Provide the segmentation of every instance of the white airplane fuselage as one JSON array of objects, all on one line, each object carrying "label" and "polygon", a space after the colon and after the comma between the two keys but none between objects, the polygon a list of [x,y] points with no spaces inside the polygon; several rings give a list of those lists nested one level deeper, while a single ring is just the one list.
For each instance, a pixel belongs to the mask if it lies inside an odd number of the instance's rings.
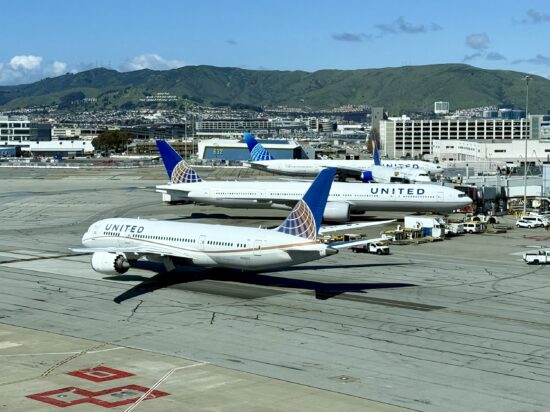
[{"label": "white airplane fuselage", "polygon": [[122,254],[124,259],[130,261],[149,256],[151,260],[165,263],[158,256],[170,256],[169,259],[180,258],[194,265],[208,267],[221,267],[245,270],[265,270],[294,265],[322,258],[337,252],[320,242],[267,229],[205,224],[158,221],[142,219],[115,218],[98,221],[92,224],[82,238],[82,243],[86,248],[107,250],[96,252],[92,258],[92,266],[97,272],[106,273],[112,269],[118,254]]},{"label": "white airplane fuselage", "polygon": [[[248,163],[251,167],[273,172],[274,173],[290,175],[317,175],[321,169],[328,167],[339,169],[353,168],[357,170],[368,170],[374,166],[374,160],[352,160],[330,159],[325,160],[317,159],[272,159],[274,160],[252,161]],[[423,170],[431,174],[440,173],[442,170],[440,166],[431,162],[410,160],[384,160],[381,167],[385,167],[397,169],[414,169]]]},{"label": "white airplane fuselage", "polygon": [[[470,204],[472,200],[463,193],[452,188],[434,184],[401,184],[351,183],[333,182],[330,192],[325,215],[336,205],[349,205],[350,212],[381,211],[393,211],[416,212],[431,211],[446,212],[462,208]],[[309,186],[309,182],[289,181],[205,181],[197,183],[182,183],[156,186],[157,192],[170,195],[173,200],[199,203],[226,207],[243,208],[283,208],[292,206],[299,201]]]}]

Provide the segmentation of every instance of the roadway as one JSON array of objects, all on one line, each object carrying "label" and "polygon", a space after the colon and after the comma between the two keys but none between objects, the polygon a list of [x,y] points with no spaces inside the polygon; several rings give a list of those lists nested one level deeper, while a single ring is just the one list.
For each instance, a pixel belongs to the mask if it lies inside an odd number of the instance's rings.
[{"label": "roadway", "polygon": [[[190,206],[163,206],[153,186],[166,180],[159,169],[119,170],[45,170],[0,169],[1,188],[0,197],[0,357],[4,368],[0,380],[0,407],[12,411],[51,410],[51,405],[82,401],[78,410],[97,410],[101,399],[116,408],[152,408],[142,403],[155,402],[154,410],[246,410],[388,411],[407,410],[436,411],[545,411],[549,402],[550,365],[549,268],[523,265],[519,253],[534,247],[550,247],[550,236],[542,229],[515,229],[503,234],[466,235],[442,242],[393,247],[391,256],[356,254],[347,251],[319,261],[269,273],[249,274],[233,271],[180,268],[175,274],[136,269],[123,276],[103,276],[90,269],[89,256],[71,254],[67,248],[80,245],[80,238],[90,223],[104,217],[135,217],[267,226],[279,224],[286,212],[231,210]],[[92,382],[66,373],[96,367],[125,371],[134,375],[103,382]],[[149,388],[159,391],[153,400],[137,399]],[[374,237],[381,228],[369,228]]]}]

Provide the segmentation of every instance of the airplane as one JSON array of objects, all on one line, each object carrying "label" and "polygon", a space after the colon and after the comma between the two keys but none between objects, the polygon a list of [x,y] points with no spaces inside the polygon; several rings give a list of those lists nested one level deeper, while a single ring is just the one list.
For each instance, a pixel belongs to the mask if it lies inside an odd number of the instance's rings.
[{"label": "airplane", "polygon": [[[156,191],[162,193],[164,202],[175,203],[197,203],[232,208],[278,209],[289,210],[299,201],[309,186],[309,182],[301,181],[204,181],[166,141],[158,140],[156,142],[170,180],[170,184],[156,186]],[[452,188],[434,184],[407,184],[351,183],[334,182],[332,186],[323,217],[326,222],[349,222],[351,213],[364,213],[365,211],[446,212],[462,208],[472,203],[472,199],[462,192]]]},{"label": "airplane", "polygon": [[[291,175],[314,176],[324,167],[336,168],[341,177],[349,176],[365,182],[376,182],[380,183],[393,182],[431,182],[429,174],[442,173],[442,168],[438,165],[430,162],[411,160],[388,160],[381,164],[379,156],[377,156],[378,162],[371,160],[313,159],[275,159],[254,137],[251,133],[244,133],[244,139],[251,154],[252,161],[244,164],[246,166],[278,174]],[[375,154],[378,155],[378,150],[375,144]]]},{"label": "airplane", "polygon": [[82,238],[82,243],[86,248],[75,248],[70,250],[81,253],[93,253],[91,260],[92,269],[102,274],[113,275],[125,273],[140,260],[162,263],[167,271],[174,270],[177,265],[183,264],[207,267],[220,267],[252,271],[260,271],[285,267],[320,259],[337,253],[339,249],[362,245],[374,241],[365,239],[348,242],[321,243],[319,239],[322,217],[335,173],[334,169],[324,169],[315,179],[303,197],[279,226],[273,229],[153,220],[144,219],[116,218],[100,220],[92,224]]}]

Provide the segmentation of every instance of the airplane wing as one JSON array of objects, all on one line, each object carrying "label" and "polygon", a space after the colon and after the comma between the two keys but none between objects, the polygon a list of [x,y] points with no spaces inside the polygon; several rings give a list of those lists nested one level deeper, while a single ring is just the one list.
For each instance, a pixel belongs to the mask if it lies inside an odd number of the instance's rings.
[{"label": "airplane wing", "polygon": [[356,167],[352,167],[340,165],[336,166],[338,167],[335,167],[337,174],[352,177],[360,180],[361,178],[361,173],[365,170],[362,170]]},{"label": "airplane wing", "polygon": [[383,238],[373,238],[371,239],[363,239],[354,241],[329,243],[328,246],[334,249],[343,249],[352,247],[356,246],[360,246],[365,244],[378,242],[387,241],[387,239]]},{"label": "airplane wing", "polygon": [[158,247],[154,245],[142,245],[144,246],[130,247],[126,246],[98,248],[70,248],[70,250],[76,253],[89,253],[100,252],[119,253],[123,253],[128,256],[138,258],[141,256],[150,255],[175,257],[185,259],[192,259],[193,258],[190,253],[186,250],[165,245]]},{"label": "airplane wing", "polygon": [[328,234],[339,231],[357,229],[372,226],[385,224],[394,222],[397,220],[393,219],[389,220],[370,222],[360,222],[340,225],[326,226],[322,226],[319,230],[320,235]]}]

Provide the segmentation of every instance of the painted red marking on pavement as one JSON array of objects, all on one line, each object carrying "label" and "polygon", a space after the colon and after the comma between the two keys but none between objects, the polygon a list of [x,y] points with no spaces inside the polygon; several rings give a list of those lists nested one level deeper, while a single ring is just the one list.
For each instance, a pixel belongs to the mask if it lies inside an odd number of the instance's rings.
[{"label": "painted red marking on pavement", "polygon": [[[113,388],[94,392],[81,389],[74,387],[68,387],[36,394],[29,395],[26,397],[33,399],[52,405],[60,407],[66,407],[85,403],[89,403],[108,408],[131,404],[136,402],[142,394],[147,392],[149,388],[136,385],[127,385]],[[149,400],[158,398],[169,395],[169,393],[157,390],[153,390],[144,400]],[[109,402],[109,398],[116,398],[117,400]],[[62,398],[70,398],[66,401]]]},{"label": "painted red marking on pavement", "polygon": [[69,372],[66,374],[95,382],[103,382],[127,377],[134,376],[134,374],[127,372],[103,366],[100,366],[92,368],[86,369]]},{"label": "painted red marking on pavement", "polygon": [[[27,397],[33,399],[59,407],[65,407],[89,402],[93,392],[88,391],[73,387],[68,387],[45,392],[37,394],[27,395]],[[65,401],[64,398],[70,399]]]}]

